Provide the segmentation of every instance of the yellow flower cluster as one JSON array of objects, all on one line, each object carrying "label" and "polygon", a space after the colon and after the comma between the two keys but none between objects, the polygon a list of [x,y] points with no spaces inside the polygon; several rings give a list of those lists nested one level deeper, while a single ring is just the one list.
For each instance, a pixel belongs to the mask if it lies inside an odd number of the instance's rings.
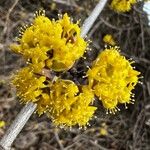
[{"label": "yellow flower cluster", "polygon": [[95,95],[99,97],[99,98],[102,102],[103,106],[112,113],[116,113],[114,112],[117,111],[117,106],[119,103],[124,104],[128,103],[132,103],[132,97],[133,95],[131,91],[133,90],[138,81],[138,75],[141,73],[135,70],[134,70],[132,66],[131,65],[132,63],[125,59],[125,57],[120,55],[120,54],[117,47],[109,47],[111,48],[107,48],[99,54],[98,58],[95,60],[92,67],[87,73],[89,80],[89,85],[94,91]]},{"label": "yellow flower cluster", "polygon": [[32,102],[36,102],[38,97],[40,96],[42,92],[42,88],[43,88],[47,87],[44,84],[44,83],[46,79],[46,77],[44,76],[35,75],[32,70],[28,67],[26,67],[24,68],[19,71],[18,72],[14,77],[12,82],[16,87],[17,92],[17,96],[21,98],[21,102],[26,103],[32,101]]},{"label": "yellow flower cluster", "polygon": [[114,39],[111,34],[107,34],[103,37],[103,41],[107,44],[111,45],[112,46],[116,45],[116,43]]},{"label": "yellow flower cluster", "polygon": [[[131,63],[119,54],[118,48],[114,47],[107,48],[99,54],[98,58],[94,62],[92,68],[88,70],[87,74],[89,81],[89,85],[78,86],[72,81],[58,78],[52,80],[43,72],[47,69],[52,69],[52,71],[66,71],[71,68],[76,60],[83,56],[87,45],[83,38],[80,37],[80,29],[77,23],[73,24],[66,13],[60,20],[51,20],[45,16],[45,12],[42,10],[37,13],[32,25],[23,29],[22,34],[18,42],[20,44],[15,44],[11,45],[11,49],[28,60],[29,65],[17,72],[13,79],[12,83],[16,86],[17,94],[21,99],[20,102],[25,103],[32,102],[37,104],[37,112],[39,115],[46,114],[51,118],[53,123],[58,126],[66,126],[70,127],[78,124],[81,127],[87,125],[89,121],[92,117],[97,107],[91,106],[95,95],[102,101],[104,107],[114,114],[117,109],[117,105],[120,103],[131,103],[132,91],[137,83],[139,72],[132,69]],[[110,45],[116,45],[111,35],[106,35],[103,40]]]},{"label": "yellow flower cluster", "polygon": [[15,52],[21,54],[25,58],[28,60],[32,67],[35,72],[40,72],[42,68],[47,67],[45,68],[50,68],[56,71],[62,71],[70,69],[76,60],[83,56],[84,53],[87,45],[87,41],[86,43],[83,38],[80,37],[80,29],[77,22],[76,24],[72,23],[70,18],[66,13],[61,19],[54,21],[56,20],[51,20],[45,16],[45,15],[44,11],[40,11],[37,15],[32,24],[21,31],[21,36],[19,40],[19,44],[13,44],[11,45],[11,49]]},{"label": "yellow flower cluster", "polygon": [[82,87],[80,91],[78,87],[73,81],[67,80],[57,79],[56,81],[52,80],[52,82],[44,73],[44,69],[51,69],[54,71],[65,71],[69,69],[74,63],[78,59],[83,56],[85,50],[87,45],[83,38],[80,37],[80,29],[77,23],[73,24],[66,13],[61,19],[57,20],[51,20],[45,16],[44,11],[38,11],[32,25],[23,29],[22,34],[19,40],[19,44],[15,44],[11,45],[11,49],[22,56],[27,59],[29,65],[17,72],[17,74],[13,78],[12,84],[16,86],[17,94],[21,99],[20,102],[25,103],[32,102],[37,104],[37,113],[40,115],[46,113],[52,120],[55,125],[68,126],[75,126],[73,125],[85,126],[93,115],[97,107],[90,106],[90,105],[94,98],[92,91],[86,87]]},{"label": "yellow flower cluster", "polygon": [[133,4],[137,3],[137,0],[112,0],[111,4],[111,8],[116,11],[119,12],[126,12],[130,11]]},{"label": "yellow flower cluster", "polygon": [[80,126],[85,126],[91,118],[93,115],[96,109],[97,108],[93,106],[89,106],[92,101],[94,100],[94,96],[92,92],[88,87],[84,86],[82,87],[82,91],[79,91],[78,87],[76,86],[74,82],[67,80],[57,80],[56,82],[51,85],[50,90],[51,88],[50,94],[51,104],[49,107],[49,112],[48,114],[51,119],[52,117],[52,119],[56,125],[60,125],[65,126],[63,125],[72,126],[77,124]]},{"label": "yellow flower cluster", "polygon": [[86,87],[82,87],[82,91],[80,92],[76,84],[70,80],[66,80],[58,79],[54,82],[50,82],[46,84],[45,82],[47,82],[45,77],[43,76],[38,77],[38,75],[35,75],[31,72],[30,72],[29,68],[23,68],[15,77],[13,81],[13,83],[16,87],[18,95],[21,99],[21,102],[25,103],[29,102],[33,102],[37,104],[37,113],[40,115],[44,113],[46,113],[52,120],[55,125],[60,126],[68,126],[70,127],[76,125],[83,126],[87,125],[89,121],[92,117],[96,109],[96,107],[92,106],[90,106],[91,102],[94,100],[94,96],[91,90]]}]

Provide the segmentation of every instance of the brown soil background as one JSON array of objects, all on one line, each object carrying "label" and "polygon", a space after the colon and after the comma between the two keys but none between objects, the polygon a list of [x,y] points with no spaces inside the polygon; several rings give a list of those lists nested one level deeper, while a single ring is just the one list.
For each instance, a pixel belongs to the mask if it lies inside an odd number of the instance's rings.
[{"label": "brown soil background", "polygon": [[[76,64],[73,69],[67,72],[64,76],[73,80],[79,83],[84,83],[83,79],[79,77],[86,71],[85,65],[90,65],[100,51],[104,48],[104,44],[102,41],[103,36],[109,33],[113,35],[118,44],[121,48],[123,54],[128,58],[132,58],[136,61],[135,66],[142,74],[144,78],[142,80],[143,84],[138,84],[134,92],[136,101],[134,105],[128,105],[128,109],[125,109],[124,106],[119,106],[122,112],[119,112],[115,115],[106,115],[101,103],[97,101],[96,104],[99,108],[97,112],[98,118],[91,120],[91,127],[88,127],[85,131],[74,128],[70,130],[59,129],[52,125],[50,120],[45,116],[39,117],[34,113],[22,131],[16,139],[12,147],[12,150],[86,150],[150,150],[150,121],[148,122],[150,118],[150,38],[150,27],[148,27],[148,23],[146,15],[142,10],[142,2],[134,6],[132,10],[128,13],[123,14],[119,14],[111,10],[108,3],[102,13],[98,18],[88,35],[88,39],[90,39],[94,42],[90,45],[93,51],[86,54],[88,60],[79,60],[80,63]],[[19,56],[10,51],[9,46],[15,39],[18,34],[18,30],[21,25],[32,22],[34,12],[40,8],[43,7],[46,11],[47,16],[51,18],[57,18],[57,14],[67,12],[76,20],[81,19],[81,24],[90,13],[97,2],[97,0],[56,0],[52,1],[48,0],[43,0],[39,1],[35,0],[1,0],[0,3],[0,120],[4,120],[6,122],[6,126],[0,129],[0,137],[2,137],[7,129],[23,106],[18,101],[16,97],[15,91],[10,85],[10,78],[14,72],[25,65],[24,60]],[[100,130],[104,122],[107,126],[107,130],[108,134],[105,136],[100,135]]]}]

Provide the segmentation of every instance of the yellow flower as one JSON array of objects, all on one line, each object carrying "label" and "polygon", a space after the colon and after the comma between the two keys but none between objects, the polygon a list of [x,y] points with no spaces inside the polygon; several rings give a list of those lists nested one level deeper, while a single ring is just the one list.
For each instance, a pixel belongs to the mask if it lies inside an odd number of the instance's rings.
[{"label": "yellow flower", "polygon": [[106,34],[103,38],[103,40],[105,43],[113,46],[117,44],[116,43],[113,38],[112,35],[108,34]]},{"label": "yellow flower", "polygon": [[49,96],[50,89],[48,88],[45,90],[48,92],[44,92],[43,90],[43,94],[42,92],[38,99],[36,103],[37,103],[37,112],[39,116],[40,116],[48,111],[48,109],[51,103],[50,94]]},{"label": "yellow flower", "polygon": [[4,122],[6,121],[1,121],[0,119],[0,128],[4,127],[6,123]]},{"label": "yellow flower", "polygon": [[13,81],[12,82],[14,86],[15,84],[16,88],[18,97],[22,98],[21,99],[21,102],[26,103],[32,101],[30,102],[35,102],[37,101],[39,96],[40,96],[42,92],[42,88],[43,88],[47,87],[44,84],[44,80],[45,82],[46,78],[45,76],[41,76],[35,75],[31,69],[32,68],[26,67],[22,69],[13,77]]},{"label": "yellow flower", "polygon": [[[62,29],[61,35],[60,42],[57,42],[60,44],[58,49],[56,49],[56,53],[54,53],[54,56],[52,68],[56,71],[59,71],[68,69],[74,64],[75,60],[76,60],[83,56],[84,52],[86,48],[87,44],[84,40],[84,39],[80,37],[80,32],[81,32],[79,27],[78,24],[73,24],[70,20],[70,19],[66,13],[61,20],[56,21],[56,24],[61,25]],[[56,46],[57,44],[56,42]]]},{"label": "yellow flower", "polygon": [[112,0],[111,4],[111,8],[116,11],[119,12],[126,12],[130,11],[133,4],[137,3],[137,1],[135,0]]},{"label": "yellow flower", "polygon": [[85,126],[92,117],[96,109],[96,107],[90,106],[88,105],[92,102],[94,98],[93,92],[86,87],[82,87],[82,91],[79,95],[79,90],[75,83],[69,80],[64,80],[58,79],[56,82],[51,85],[50,90],[50,95],[49,100],[50,98],[49,108],[47,109],[48,113],[47,112],[48,115],[52,120],[55,125],[60,126],[75,126],[73,125]]},{"label": "yellow flower", "polygon": [[107,123],[102,123],[100,129],[99,130],[100,136],[107,136],[108,135],[108,131],[107,128],[108,128],[106,124]]},{"label": "yellow flower", "polygon": [[[49,111],[51,116],[58,116],[60,112],[61,112],[65,109],[70,109],[70,105],[75,101],[74,97],[78,92],[78,88],[73,82],[69,80],[65,80],[57,79],[56,82],[50,82],[47,87],[47,88],[41,95],[41,96],[37,102],[38,106],[37,107],[37,111],[39,115],[43,114],[44,112]],[[67,102],[66,100],[67,98]]]},{"label": "yellow flower", "polygon": [[103,136],[107,136],[108,134],[107,130],[105,128],[101,127],[99,131],[100,135]]},{"label": "yellow flower", "polygon": [[129,62],[124,56],[121,56],[119,52],[117,47],[109,47],[111,48],[107,48],[99,54],[98,58],[94,62],[92,67],[87,73],[89,80],[89,85],[94,91],[95,95],[99,97],[99,98],[102,102],[103,106],[112,113],[116,113],[114,112],[117,111],[117,105],[120,103],[124,103],[124,104],[128,103],[132,103],[132,101],[131,97],[133,96],[132,91],[137,83],[138,83],[138,76],[140,73],[132,68],[131,63],[133,62]]},{"label": "yellow flower", "polygon": [[76,60],[83,56],[85,50],[87,45],[87,41],[86,43],[83,38],[80,37],[80,29],[77,22],[75,25],[71,20],[70,17],[66,14],[64,14],[63,18],[60,19],[55,21],[56,20],[51,20],[45,16],[44,12],[40,11],[37,15],[32,24],[32,25],[29,26],[23,29],[21,33],[22,35],[19,40],[19,44],[13,44],[9,47],[15,52],[20,54],[30,62],[35,72],[39,72],[45,67],[51,68],[56,71],[62,71],[70,69]]}]

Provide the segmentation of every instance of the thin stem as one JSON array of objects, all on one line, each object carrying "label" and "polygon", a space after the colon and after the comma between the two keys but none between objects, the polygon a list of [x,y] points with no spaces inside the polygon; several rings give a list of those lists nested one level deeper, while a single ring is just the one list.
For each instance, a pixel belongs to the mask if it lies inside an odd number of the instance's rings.
[{"label": "thin stem", "polygon": [[0,142],[1,147],[5,150],[10,150],[10,148],[13,142],[24,126],[28,120],[35,110],[37,105],[32,103],[29,103],[25,105],[15,119],[3,137]]},{"label": "thin stem", "polygon": [[89,17],[85,20],[82,27],[81,36],[83,37],[87,36],[86,35],[89,31],[93,25],[99,15],[105,6],[105,5],[107,2],[107,0],[100,0],[99,2],[93,10]]},{"label": "thin stem", "polygon": [[[30,102],[31,103],[26,104],[22,109],[20,113],[19,113],[14,121],[9,128],[6,133],[3,137],[0,142],[0,150],[10,150],[10,148],[15,139],[22,129],[28,120],[35,110],[37,106],[37,105]],[[91,14],[85,21],[82,27],[81,34],[82,37],[85,37],[94,23],[98,16],[100,14],[104,7],[107,1],[108,0],[100,0],[99,2],[94,9]]]}]

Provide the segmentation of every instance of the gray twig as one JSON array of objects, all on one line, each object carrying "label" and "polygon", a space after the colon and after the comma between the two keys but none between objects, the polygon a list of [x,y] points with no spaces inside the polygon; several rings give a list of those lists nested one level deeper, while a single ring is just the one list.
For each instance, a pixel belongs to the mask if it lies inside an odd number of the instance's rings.
[{"label": "gray twig", "polygon": [[83,37],[87,36],[86,35],[89,31],[93,25],[99,15],[103,9],[105,5],[107,2],[107,0],[100,0],[99,2],[93,10],[89,17],[84,21],[82,28],[81,36]]},{"label": "gray twig", "polygon": [[29,103],[25,105],[17,116],[16,118],[11,125],[3,137],[0,142],[0,146],[5,150],[10,150],[11,145],[24,126],[28,120],[35,110],[37,105],[32,103]]}]

